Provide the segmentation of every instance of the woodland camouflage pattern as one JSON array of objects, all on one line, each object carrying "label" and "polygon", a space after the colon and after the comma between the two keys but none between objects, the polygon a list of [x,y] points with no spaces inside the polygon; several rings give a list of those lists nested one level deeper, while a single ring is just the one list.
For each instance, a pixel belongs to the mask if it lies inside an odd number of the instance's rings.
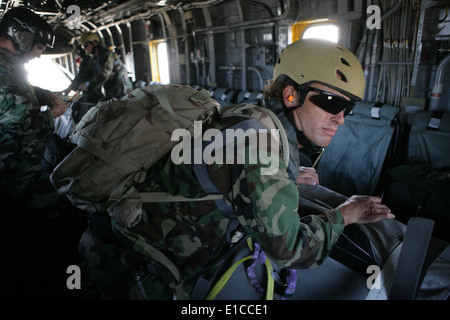
[{"label": "woodland camouflage pattern", "polygon": [[[252,237],[278,266],[290,268],[313,268],[322,264],[330,252],[333,245],[344,228],[344,219],[339,211],[331,210],[319,215],[309,216],[301,218],[298,212],[298,192],[296,186],[289,178],[284,161],[280,158],[279,162],[280,168],[275,175],[261,175],[261,169],[270,165],[256,164],[218,164],[207,166],[211,180],[233,206],[239,221],[246,233]],[[177,299],[188,298],[200,273],[206,268],[226,250],[225,234],[230,220],[221,213],[213,201],[201,201],[199,202],[161,203],[144,204],[144,218],[135,226],[126,228],[113,221],[113,231],[127,248],[148,259],[150,251],[157,251],[165,256],[171,263],[164,264],[171,273],[172,287],[176,289]],[[148,170],[146,180],[138,188],[140,192],[166,191],[172,194],[195,198],[204,196],[205,194],[191,166],[186,164],[174,165],[169,154]],[[160,298],[171,299],[172,295],[168,285],[150,273],[135,285],[134,290],[139,285],[140,289],[133,292],[145,292],[145,298],[156,299]],[[219,120],[213,127],[225,128],[243,119],[238,116]],[[86,252],[88,247],[80,243],[80,248]]]},{"label": "woodland camouflage pattern", "polygon": [[73,90],[77,90],[78,86],[84,82],[89,82],[89,86],[85,93],[87,101],[95,103],[103,97],[101,90],[102,86],[104,87],[106,95],[105,99],[117,98],[121,98],[126,94],[132,90],[132,85],[125,66],[120,59],[120,56],[106,48],[98,46],[98,53],[93,56],[85,56],[81,65],[79,74],[75,78],[70,86]]},{"label": "woodland camouflage pattern", "polygon": [[30,188],[49,177],[41,169],[41,158],[45,145],[46,140],[54,130],[54,121],[50,110],[41,113],[40,106],[46,101],[42,101],[46,91],[32,86],[28,82],[24,65],[20,58],[11,54],[7,49],[0,48],[0,176],[0,187],[17,199],[22,193],[26,198],[21,198],[21,203],[27,203],[26,199],[30,197]]}]

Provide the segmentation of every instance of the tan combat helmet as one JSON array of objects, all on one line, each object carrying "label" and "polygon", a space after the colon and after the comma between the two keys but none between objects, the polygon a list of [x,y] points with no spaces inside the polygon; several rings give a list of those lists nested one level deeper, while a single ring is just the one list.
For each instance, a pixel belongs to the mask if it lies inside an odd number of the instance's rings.
[{"label": "tan combat helmet", "polygon": [[302,39],[291,44],[282,52],[275,66],[273,80],[276,81],[280,75],[285,75],[289,77],[300,85],[314,82],[318,82],[327,86],[335,89],[348,96],[353,100],[359,100],[363,99],[365,87],[365,80],[363,70],[360,63],[353,53],[344,47],[327,40],[313,39]]},{"label": "tan combat helmet", "polygon": [[89,32],[85,32],[87,33],[83,33],[80,38],[80,43],[83,44],[87,42],[98,41],[96,42],[100,43],[100,39],[98,34],[97,33]]}]

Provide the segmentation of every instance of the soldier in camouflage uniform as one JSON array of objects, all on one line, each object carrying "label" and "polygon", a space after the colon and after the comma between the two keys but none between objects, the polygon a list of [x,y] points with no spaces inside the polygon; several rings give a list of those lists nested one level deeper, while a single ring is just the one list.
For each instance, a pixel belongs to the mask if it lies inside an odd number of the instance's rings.
[{"label": "soldier in camouflage uniform", "polygon": [[[313,50],[306,50],[316,62],[317,72],[302,63],[304,48],[316,47],[315,42],[301,41],[289,46],[282,54],[275,68],[273,84],[266,89],[266,106],[275,111],[286,130],[289,141],[290,157],[288,168],[280,155],[277,171],[269,175],[261,173],[271,165],[259,158],[256,163],[216,163],[206,166],[209,179],[222,194],[233,210],[243,231],[259,244],[268,257],[281,268],[313,268],[321,265],[330,253],[331,249],[346,225],[358,222],[367,223],[393,217],[389,208],[380,203],[380,198],[360,196],[352,197],[335,209],[327,210],[317,215],[299,216],[299,197],[296,183],[299,165],[298,150],[305,138],[300,138],[301,123],[297,113],[300,106],[307,110],[317,103],[327,119],[327,124],[314,142],[326,144],[332,130],[336,129],[356,99],[361,99],[364,91],[364,75],[358,60],[351,52],[342,47],[325,44],[321,56]],[[103,295],[109,297],[124,297],[130,294],[126,285],[131,279],[124,270],[132,271],[135,284],[131,291],[131,298],[172,299],[174,291],[178,299],[189,298],[199,276],[224,254],[229,247],[226,237],[230,221],[213,201],[177,202],[144,203],[142,221],[130,227],[124,227],[112,218],[111,227],[115,239],[128,250],[120,252],[98,232],[86,232],[80,242],[80,250],[90,263],[93,280],[104,288]],[[169,154],[148,170],[145,181],[138,187],[139,192],[166,192],[191,198],[199,198],[206,194],[190,163],[175,165]],[[238,116],[230,116],[216,121],[209,128],[226,129],[244,119]],[[246,112],[262,122],[269,117],[262,106]],[[143,261],[151,261],[145,272],[140,272]],[[343,66],[339,59],[342,55],[352,67]],[[245,152],[252,152],[250,146],[246,145]],[[107,268],[107,261],[114,267]],[[266,151],[278,154],[278,150]]]},{"label": "soldier in camouflage uniform", "polygon": [[[72,82],[65,92],[68,93],[72,90],[78,90],[83,91],[82,101],[96,103],[100,100],[106,100],[114,98],[122,98],[133,89],[125,66],[121,60],[118,54],[100,45],[100,39],[97,33],[87,32],[81,36],[80,41],[84,49],[87,51],[88,55],[84,57],[78,74]],[[102,87],[105,92],[105,97],[102,92]]]},{"label": "soldier in camouflage uniform", "polygon": [[[2,286],[1,295],[10,298],[38,295],[42,297],[46,295],[46,290],[51,286],[47,280],[48,274],[53,274],[56,261],[50,259],[58,256],[53,252],[49,253],[48,247],[52,245],[49,234],[51,230],[45,226],[47,217],[50,213],[44,206],[58,199],[46,173],[41,169],[41,160],[48,138],[54,131],[54,119],[64,113],[68,105],[63,103],[59,97],[47,90],[31,86],[28,81],[24,63],[41,55],[46,46],[53,46],[54,34],[49,24],[39,16],[24,8],[12,8],[4,14],[0,23],[0,197],[3,208],[1,250],[3,259]],[[40,111],[43,105],[49,106],[48,110]],[[39,294],[33,291],[39,289]],[[68,252],[67,247],[63,252]]]},{"label": "soldier in camouflage uniform", "polygon": [[[31,190],[39,191],[39,187],[35,187],[41,182],[46,184],[49,176],[41,170],[41,158],[47,138],[54,132],[54,118],[63,114],[68,106],[62,103],[61,99],[54,94],[47,90],[32,86],[28,83],[27,74],[24,68],[24,63],[40,55],[46,46],[52,46],[54,39],[53,31],[46,21],[27,9],[15,8],[6,12],[2,19],[0,26],[1,37],[0,52],[0,145],[0,165],[1,179],[0,185],[3,191],[21,204],[31,204],[25,199],[29,199],[35,194]],[[50,106],[48,110],[40,112],[43,105]]]}]

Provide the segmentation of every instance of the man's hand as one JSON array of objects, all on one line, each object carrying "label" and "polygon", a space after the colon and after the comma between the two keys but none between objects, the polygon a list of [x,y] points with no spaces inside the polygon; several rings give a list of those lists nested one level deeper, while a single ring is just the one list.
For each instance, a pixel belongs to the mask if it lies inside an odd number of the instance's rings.
[{"label": "man's hand", "polygon": [[81,83],[78,87],[77,90],[82,91],[88,90],[87,89],[89,85],[89,82],[85,82]]},{"label": "man's hand", "polygon": [[387,218],[391,219],[396,217],[387,206],[381,203],[381,198],[377,197],[369,196],[352,196],[346,201],[337,208],[343,214],[345,222],[345,226],[354,223],[358,223],[363,224],[376,222],[383,219]]},{"label": "man's hand", "polygon": [[315,169],[310,167],[299,167],[299,173],[296,180],[297,185],[301,184],[314,185],[318,185],[319,183],[319,179],[318,174],[317,174]]},{"label": "man's hand", "polygon": [[50,107],[50,110],[54,118],[56,118],[64,114],[66,110],[69,106],[68,104],[64,103],[58,98],[59,100],[54,102]]}]

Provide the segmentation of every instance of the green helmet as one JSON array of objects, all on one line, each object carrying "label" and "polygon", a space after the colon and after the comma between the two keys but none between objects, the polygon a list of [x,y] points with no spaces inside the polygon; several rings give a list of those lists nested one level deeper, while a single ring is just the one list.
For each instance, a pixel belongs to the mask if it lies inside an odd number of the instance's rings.
[{"label": "green helmet", "polygon": [[274,68],[273,79],[275,81],[282,75],[288,76],[300,85],[315,82],[320,83],[337,90],[355,100],[363,99],[365,87],[365,79],[362,67],[355,55],[346,48],[332,42],[326,40],[314,39],[302,39],[287,46],[281,54]]},{"label": "green helmet", "polygon": [[100,43],[100,39],[98,34],[96,33],[90,32],[86,32],[81,35],[80,40],[81,44],[83,44],[87,42],[98,41],[96,42]]}]

